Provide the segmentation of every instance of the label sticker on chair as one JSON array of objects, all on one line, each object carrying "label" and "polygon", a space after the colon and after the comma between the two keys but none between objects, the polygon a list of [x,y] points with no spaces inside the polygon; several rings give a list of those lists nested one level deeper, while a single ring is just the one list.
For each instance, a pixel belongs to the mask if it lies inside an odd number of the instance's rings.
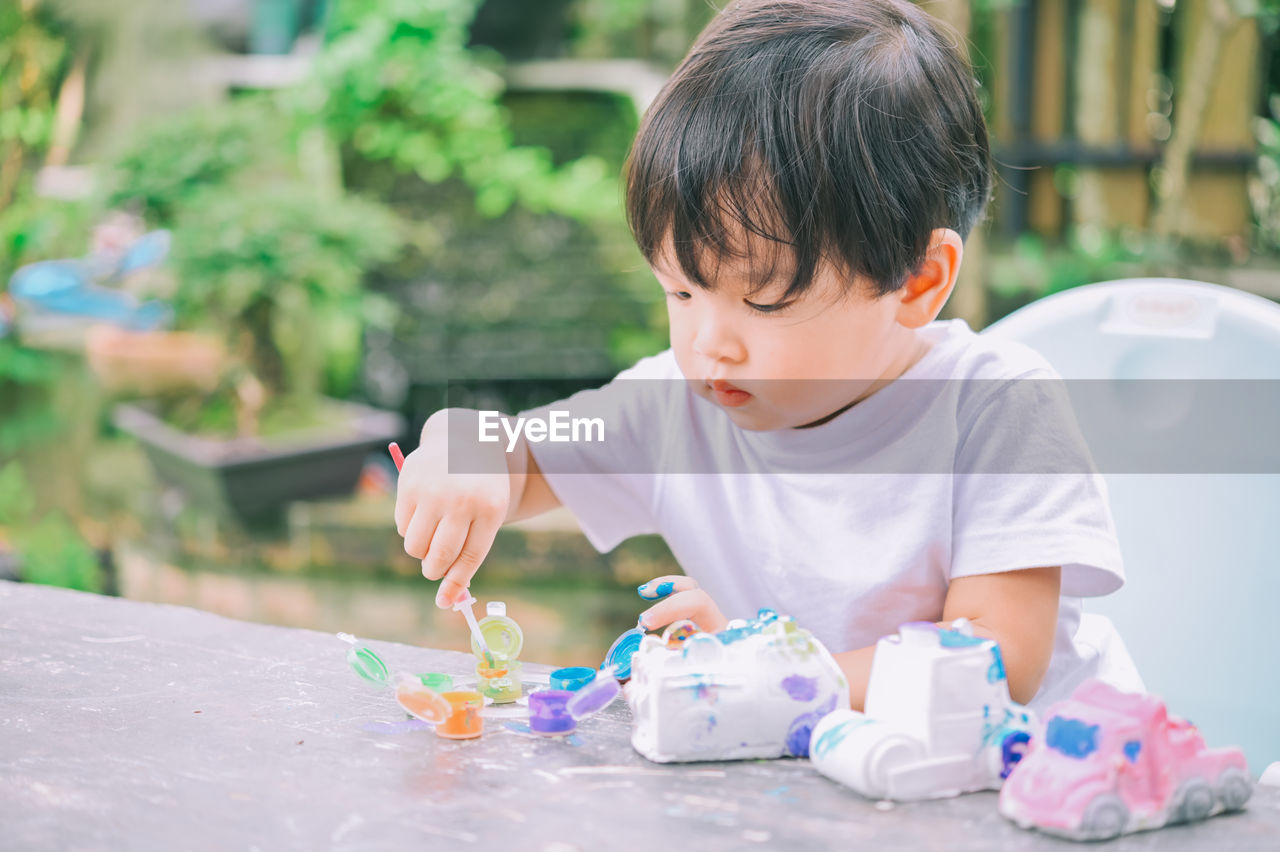
[{"label": "label sticker on chair", "polygon": [[1156,336],[1203,339],[1213,339],[1218,311],[1216,301],[1211,297],[1154,288],[1111,296],[1107,313],[1099,329],[1104,334]]}]

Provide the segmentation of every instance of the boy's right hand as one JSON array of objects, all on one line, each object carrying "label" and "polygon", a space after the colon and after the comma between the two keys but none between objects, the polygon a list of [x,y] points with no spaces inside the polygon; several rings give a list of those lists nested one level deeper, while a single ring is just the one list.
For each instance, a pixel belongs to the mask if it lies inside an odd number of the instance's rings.
[{"label": "boy's right hand", "polygon": [[497,454],[491,464],[477,466],[488,472],[449,472],[447,417],[433,416],[424,427],[421,445],[406,457],[399,476],[394,517],[398,533],[404,538],[404,552],[422,561],[422,573],[429,580],[442,580],[436,596],[436,606],[446,609],[465,597],[472,577],[489,551],[500,527],[507,518],[511,502],[511,480],[501,448],[494,445]]}]

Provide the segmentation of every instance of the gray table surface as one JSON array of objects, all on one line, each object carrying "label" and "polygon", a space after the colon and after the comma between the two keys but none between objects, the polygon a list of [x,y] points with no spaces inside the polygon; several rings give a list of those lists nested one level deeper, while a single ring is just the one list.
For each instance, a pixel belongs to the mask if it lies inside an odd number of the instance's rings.
[{"label": "gray table surface", "polygon": [[[526,850],[664,849],[677,842],[700,849],[1066,849],[1082,847],[1015,828],[996,813],[994,793],[912,805],[878,805],[824,778],[802,759],[656,766],[639,757],[629,745],[630,714],[622,700],[580,726],[578,744],[521,734],[492,718],[480,740],[454,742],[410,725],[390,694],[358,679],[346,665],[343,645],[330,634],[238,622],[187,608],[143,603],[0,581],[0,847],[7,849],[133,849],[498,848],[495,843]],[[1244,813],[1120,839],[1104,846],[1107,850],[1280,849],[1280,789],[1260,787]],[[370,641],[392,669],[474,675],[474,659],[464,654]],[[549,667],[525,664],[526,680],[545,680]]]}]

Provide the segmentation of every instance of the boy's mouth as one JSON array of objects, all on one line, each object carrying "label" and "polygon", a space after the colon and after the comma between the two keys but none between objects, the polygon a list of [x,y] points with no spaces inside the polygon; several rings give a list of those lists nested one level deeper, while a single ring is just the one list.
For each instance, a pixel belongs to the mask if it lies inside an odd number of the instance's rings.
[{"label": "boy's mouth", "polygon": [[708,380],[707,385],[718,404],[727,407],[738,407],[744,405],[752,399],[752,395],[748,392],[739,388],[724,380]]}]

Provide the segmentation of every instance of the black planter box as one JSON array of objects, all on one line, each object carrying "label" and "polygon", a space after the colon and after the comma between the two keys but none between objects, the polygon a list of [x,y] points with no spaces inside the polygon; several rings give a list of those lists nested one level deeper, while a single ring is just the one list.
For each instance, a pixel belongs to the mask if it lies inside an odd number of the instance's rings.
[{"label": "black planter box", "polygon": [[325,407],[333,412],[330,424],[315,429],[264,438],[209,439],[181,432],[159,418],[143,404],[123,404],[116,407],[112,416],[116,426],[140,442],[160,481],[178,488],[191,504],[254,526],[278,520],[289,501],[349,495],[353,491],[366,457],[402,436],[405,421],[399,414],[352,403],[327,399]]}]

